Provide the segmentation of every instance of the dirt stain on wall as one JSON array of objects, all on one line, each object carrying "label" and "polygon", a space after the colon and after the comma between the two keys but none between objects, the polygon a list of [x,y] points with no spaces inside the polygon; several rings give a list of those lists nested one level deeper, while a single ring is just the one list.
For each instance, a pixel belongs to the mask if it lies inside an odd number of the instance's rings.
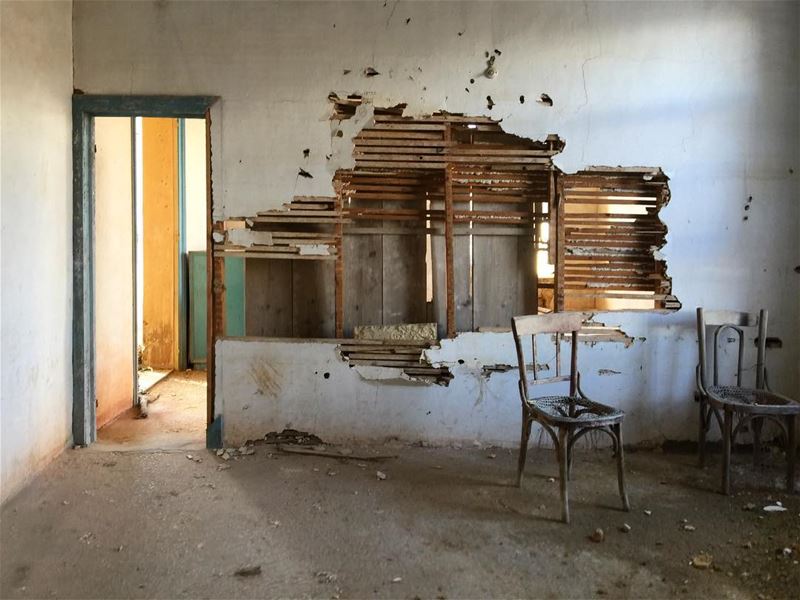
[{"label": "dirt stain on wall", "polygon": [[257,360],[252,360],[247,371],[257,387],[257,392],[261,395],[270,395],[277,397],[281,390],[281,378],[280,374],[274,367],[267,363]]}]

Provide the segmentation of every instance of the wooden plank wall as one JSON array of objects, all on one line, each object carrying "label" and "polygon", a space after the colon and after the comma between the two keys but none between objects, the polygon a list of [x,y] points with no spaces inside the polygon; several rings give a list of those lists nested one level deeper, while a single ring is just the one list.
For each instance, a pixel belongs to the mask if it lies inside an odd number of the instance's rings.
[{"label": "wooden plank wall", "polygon": [[[354,326],[437,321],[440,336],[487,327],[509,327],[511,316],[537,311],[537,275],[535,270],[534,227],[547,216],[540,213],[541,203],[546,202],[553,156],[564,146],[556,137],[537,143],[505,133],[497,122],[487,118],[440,115],[418,119],[375,113],[374,121],[354,138],[355,169],[337,172],[334,182],[343,220],[343,335],[351,336]],[[294,337],[329,337],[333,335],[335,285],[331,265],[325,261],[268,261],[292,263],[278,269],[291,271],[291,294],[273,289],[276,266],[248,267],[249,279],[260,279],[248,284],[248,335],[271,335],[276,332],[288,333],[288,320]],[[452,300],[448,304],[447,231],[452,232]],[[429,239],[433,290],[427,290],[427,235]],[[257,251],[277,258],[278,248],[262,248]],[[270,210],[270,221],[284,218]]]}]

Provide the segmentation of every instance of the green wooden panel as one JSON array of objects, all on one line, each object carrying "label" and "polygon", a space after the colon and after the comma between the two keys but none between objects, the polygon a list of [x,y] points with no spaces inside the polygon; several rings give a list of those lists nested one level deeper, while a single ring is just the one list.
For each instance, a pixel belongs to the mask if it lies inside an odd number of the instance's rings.
[{"label": "green wooden panel", "polygon": [[[189,274],[189,361],[193,367],[205,366],[207,351],[206,344],[207,330],[206,307],[206,253],[201,251],[188,252]],[[228,257],[225,260],[226,314],[226,336],[244,336],[245,324],[244,258]]]},{"label": "green wooden panel", "polygon": [[226,336],[241,337],[245,335],[245,287],[244,283],[245,263],[244,258],[232,257],[225,257],[225,292],[226,314],[225,324]]}]

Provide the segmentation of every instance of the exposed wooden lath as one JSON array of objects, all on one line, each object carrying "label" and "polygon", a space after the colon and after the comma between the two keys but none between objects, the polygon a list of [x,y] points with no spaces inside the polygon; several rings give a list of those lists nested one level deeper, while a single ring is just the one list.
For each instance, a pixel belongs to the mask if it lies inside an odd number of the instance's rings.
[{"label": "exposed wooden lath", "polygon": [[303,260],[334,260],[340,252],[341,244],[341,231],[336,229],[343,223],[343,214],[337,197],[309,196],[296,196],[291,203],[284,204],[282,209],[258,212],[256,216],[244,219],[230,220],[226,222],[226,229],[249,229],[258,233],[257,241],[246,245],[232,243],[226,234],[225,240],[215,246],[215,256],[238,255],[247,258],[265,258]]},{"label": "exposed wooden lath", "polygon": [[[283,335],[344,337],[359,325],[437,322],[440,336],[488,328],[505,327],[512,316],[545,310],[584,309],[678,308],[664,262],[654,252],[665,243],[666,229],[657,212],[670,200],[666,177],[658,168],[596,168],[567,176],[553,165],[552,159],[565,145],[555,134],[540,142],[505,133],[497,120],[441,113],[421,118],[402,117],[403,105],[386,108],[370,107],[371,120],[353,139],[354,168],[335,172],[335,197],[299,196],[281,209],[258,212],[254,217],[228,220],[215,234],[215,257],[233,254],[276,261],[254,261],[251,271],[260,274],[265,282],[255,287],[260,296],[276,289],[277,301],[264,301],[263,322],[253,335],[276,331]],[[335,120],[352,117],[365,100],[356,94],[343,99],[332,94]],[[537,264],[547,250],[556,277],[537,273]],[[397,357],[369,359],[361,356],[352,359],[397,361]],[[248,235],[233,234],[235,228],[249,229]],[[291,315],[291,328],[284,327],[286,314]]]},{"label": "exposed wooden lath", "polygon": [[435,342],[427,342],[392,340],[349,340],[338,345],[338,350],[344,359],[354,366],[368,366],[394,368],[400,369],[410,378],[431,383],[447,385],[453,376],[448,367],[433,367],[424,357],[424,351],[432,347]]},{"label": "exposed wooden lath", "polygon": [[558,271],[559,283],[567,309],[572,299],[616,299],[653,301],[653,308],[677,308],[681,305],[671,293],[671,280],[666,273],[666,262],[656,257],[656,251],[666,243],[666,227],[659,218],[658,212],[670,199],[668,179],[660,169],[642,168],[601,168],[560,176],[559,245],[563,245],[563,266]]},{"label": "exposed wooden lath", "polygon": [[[394,223],[392,235],[444,234],[443,247],[441,239],[432,241],[433,254],[445,283],[447,311],[436,316],[439,321],[446,317],[448,336],[454,336],[456,331],[455,302],[456,270],[461,278],[471,278],[460,286],[472,296],[472,250],[458,259],[460,267],[454,265],[455,235],[490,235],[508,234],[530,238],[529,246],[517,248],[512,240],[514,263],[507,266],[510,273],[522,272],[526,281],[532,281],[521,302],[510,289],[501,299],[489,300],[491,294],[475,294],[510,314],[537,306],[534,252],[541,224],[548,218],[548,203],[554,191],[552,181],[552,156],[561,151],[564,143],[555,135],[542,142],[533,141],[504,132],[498,122],[486,117],[437,114],[422,119],[375,113],[371,124],[361,130],[353,139],[355,168],[336,172],[335,182],[345,215],[354,225],[344,231],[387,235],[386,222]],[[481,244],[473,248],[481,257],[480,266],[490,266],[486,255],[492,251],[491,245]],[[485,287],[491,274],[481,270],[478,280]],[[474,301],[461,293],[460,302],[468,306]],[[503,242],[504,256],[509,254],[508,243]],[[467,248],[457,247],[460,255]]]}]

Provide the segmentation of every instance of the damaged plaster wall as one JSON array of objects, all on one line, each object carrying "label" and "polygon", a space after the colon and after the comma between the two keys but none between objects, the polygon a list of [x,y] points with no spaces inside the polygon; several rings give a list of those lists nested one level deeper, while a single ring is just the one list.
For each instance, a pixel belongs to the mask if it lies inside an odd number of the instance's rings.
[{"label": "damaged plaster wall", "polygon": [[[695,306],[770,310],[771,331],[783,339],[783,348],[768,350],[771,382],[783,393],[800,394],[800,275],[798,184],[800,176],[800,116],[798,8],[797,3],[386,3],[258,3],[86,2],[75,2],[75,85],[88,93],[214,94],[222,97],[219,117],[213,122],[217,218],[243,216],[279,207],[296,195],[332,195],[331,174],[352,159],[344,130],[339,138],[332,128],[330,94],[362,93],[380,107],[406,102],[409,116],[443,110],[502,118],[503,130],[537,140],[555,132],[568,143],[555,163],[569,173],[593,164],[662,166],[670,179],[672,202],[660,214],[669,229],[665,254],[674,290],[685,308],[673,314],[635,313],[597,315],[597,321],[621,327],[636,342],[581,346],[586,391],[627,410],[626,439],[695,438],[696,407],[692,400],[696,356],[694,316]],[[339,418],[355,437],[405,436],[464,440],[476,436],[516,443],[519,413],[514,371],[493,373],[487,382],[455,369],[450,386],[408,387],[362,381],[342,363],[335,364],[354,378],[340,391],[327,380],[283,386],[280,411],[265,397],[258,402],[245,378],[238,386],[235,374],[254,360],[268,360],[287,382],[297,369],[319,371],[335,357],[335,344],[300,346],[306,363],[295,365],[295,347],[272,342],[227,340],[220,343],[218,402],[224,407],[227,435],[235,436],[236,424],[259,417],[265,431],[288,423],[333,433]],[[489,365],[514,363],[495,334],[466,334],[442,345],[451,355]],[[433,430],[420,425],[432,403],[450,408],[439,413],[442,424]],[[483,386],[492,391],[491,410],[474,410]],[[486,77],[487,52],[495,56],[493,78]],[[341,415],[330,421],[316,417],[319,408]],[[354,398],[372,398],[354,416]],[[347,127],[368,116],[366,106]],[[598,375],[599,370],[619,371],[619,375]],[[413,388],[414,402],[402,401]]]},{"label": "damaged plaster wall", "polygon": [[6,500],[66,446],[71,438],[72,377],[71,234],[72,177],[71,154],[71,7],[70,3],[0,2],[1,44],[0,80],[2,163],[0,195],[2,202],[2,236],[0,350],[0,501]]}]

